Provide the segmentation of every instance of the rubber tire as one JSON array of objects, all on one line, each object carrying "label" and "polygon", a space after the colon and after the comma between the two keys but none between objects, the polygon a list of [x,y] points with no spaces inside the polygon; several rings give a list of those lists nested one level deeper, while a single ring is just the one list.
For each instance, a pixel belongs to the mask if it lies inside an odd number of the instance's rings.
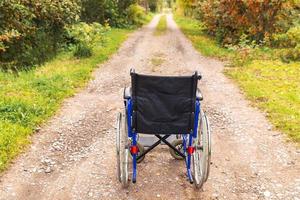
[{"label": "rubber tire", "polygon": [[205,183],[208,179],[210,171],[211,159],[211,132],[209,120],[206,115],[204,112],[204,114],[205,118],[207,127],[207,132],[208,136],[207,134],[208,150],[207,166],[205,177]]},{"label": "rubber tire", "polygon": [[125,112],[123,112],[122,114],[121,112],[120,127],[120,153],[119,151],[120,159],[120,181],[122,185],[123,188],[127,188],[129,185],[129,161],[129,156],[128,154],[130,153],[129,148],[129,141],[127,133],[127,118],[125,114]]},{"label": "rubber tire", "polygon": [[120,140],[121,122],[122,114],[120,113],[117,114],[116,129],[116,147],[117,169],[117,176],[120,183],[121,181],[121,165],[120,148]]},{"label": "rubber tire", "polygon": [[[197,138],[194,141],[194,145],[196,148],[194,153],[192,157],[192,173],[194,181],[196,188],[200,189],[207,180],[208,178],[210,166],[210,149],[211,151],[210,142],[210,130],[208,120],[205,114],[201,111],[199,118],[199,125]],[[199,140],[199,135],[201,138],[201,140]],[[199,172],[202,175],[198,175]],[[197,147],[198,145],[199,149]],[[199,147],[202,146],[202,148]],[[194,170],[197,169],[199,170]]]},{"label": "rubber tire", "polygon": [[[170,151],[171,156],[177,160],[184,160],[184,158],[182,156],[178,155],[176,151],[175,151],[171,148],[169,148],[169,153]],[[175,139],[171,144],[175,147],[180,146],[178,145],[182,145],[182,149],[183,147],[183,140],[181,139]],[[185,153],[183,152],[182,152],[183,154]]]}]

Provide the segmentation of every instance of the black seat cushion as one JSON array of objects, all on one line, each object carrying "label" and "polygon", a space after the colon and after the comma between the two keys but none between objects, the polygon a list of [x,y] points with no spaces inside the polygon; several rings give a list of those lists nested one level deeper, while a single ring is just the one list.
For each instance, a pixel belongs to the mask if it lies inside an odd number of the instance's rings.
[{"label": "black seat cushion", "polygon": [[190,133],[193,128],[194,122],[193,123],[194,117],[196,93],[198,77],[197,73],[192,76],[166,77],[142,75],[131,72],[132,82],[133,115],[133,125],[132,125],[136,132],[148,134],[185,134]]}]

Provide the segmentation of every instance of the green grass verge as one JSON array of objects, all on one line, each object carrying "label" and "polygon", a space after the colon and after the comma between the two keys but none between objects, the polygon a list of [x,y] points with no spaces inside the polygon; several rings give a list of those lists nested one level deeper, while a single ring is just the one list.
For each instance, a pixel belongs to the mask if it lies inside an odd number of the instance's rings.
[{"label": "green grass verge", "polygon": [[144,24],[146,24],[150,23],[155,15],[156,14],[152,12],[148,12],[146,15],[145,21]]},{"label": "green grass verge", "polygon": [[64,99],[73,95],[78,89],[83,87],[91,77],[91,72],[96,68],[98,64],[105,61],[117,50],[120,45],[127,37],[131,30],[121,29],[111,29],[107,34],[107,41],[104,47],[99,46],[94,49],[94,53],[92,57],[84,59],[75,59],[70,52],[61,54],[55,59],[42,66],[27,72],[20,72],[18,76],[12,74],[0,72],[0,171],[4,170],[9,162],[30,142],[29,137],[40,124],[44,122],[57,111]]},{"label": "green grass verge", "polygon": [[231,62],[233,66],[225,69],[225,74],[236,81],[254,105],[266,112],[269,119],[274,125],[278,129],[287,134],[292,140],[300,145],[300,62],[283,63],[276,54],[277,49],[271,49],[267,50],[263,49],[258,49],[248,55],[240,55],[241,53],[218,46],[214,39],[207,36],[201,30],[201,24],[196,20],[179,16],[175,16],[175,20],[184,33],[192,42],[195,48],[204,55],[215,57],[227,60]]},{"label": "green grass verge", "polygon": [[202,30],[203,30],[201,23],[200,22],[196,20],[191,18],[183,17],[176,15],[174,17],[176,22],[179,26],[183,33],[191,40],[194,47],[201,52],[202,55],[207,56],[211,56],[223,59],[226,56],[228,56],[233,52],[227,49],[218,47],[217,43],[211,38],[206,35],[204,35]]},{"label": "green grass verge", "polygon": [[154,35],[159,36],[165,33],[166,33],[167,29],[167,24],[166,15],[162,15],[160,18],[158,25],[156,27],[156,31],[155,29]]}]

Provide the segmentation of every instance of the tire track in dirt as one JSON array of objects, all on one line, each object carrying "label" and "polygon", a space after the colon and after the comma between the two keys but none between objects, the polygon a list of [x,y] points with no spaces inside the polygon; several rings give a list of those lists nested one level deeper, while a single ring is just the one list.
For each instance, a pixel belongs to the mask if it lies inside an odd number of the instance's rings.
[{"label": "tire track in dirt", "polygon": [[[160,16],[156,16],[150,24],[131,35],[116,54],[106,63],[100,66],[94,73],[95,79],[91,81],[87,87],[72,98],[66,100],[60,112],[36,134],[32,138],[33,143],[29,149],[14,162],[9,170],[0,177],[0,199],[6,200],[15,199],[144,199],[296,199],[300,197],[300,173],[299,160],[300,152],[292,145],[284,142],[285,138],[276,131],[271,130],[270,125],[263,114],[256,109],[251,107],[235,85],[222,74],[223,66],[221,62],[203,57],[197,53],[190,43],[178,29],[170,14],[168,18],[168,30],[166,34],[158,37],[152,34]],[[116,178],[114,130],[116,113],[122,109],[122,88],[130,83],[129,69],[134,67],[140,73],[172,75],[190,74],[196,70],[202,72],[204,78],[200,85],[204,95],[205,100],[203,104],[211,121],[213,136],[213,148],[211,176],[202,191],[198,191],[186,181],[184,163],[173,159],[169,154],[168,148],[162,146],[146,156],[145,161],[138,166],[138,181],[136,185],[132,185],[126,190],[122,189]],[[155,68],[153,73],[153,60],[158,54],[162,60]]]}]

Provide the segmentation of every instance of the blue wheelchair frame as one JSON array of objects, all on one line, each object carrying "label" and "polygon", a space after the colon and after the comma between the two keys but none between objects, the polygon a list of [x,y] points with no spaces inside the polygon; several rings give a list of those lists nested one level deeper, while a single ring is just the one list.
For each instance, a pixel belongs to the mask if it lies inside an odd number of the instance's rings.
[{"label": "blue wheelchair frame", "polygon": [[187,170],[187,175],[190,182],[191,183],[193,183],[193,179],[191,171],[191,157],[194,151],[193,142],[193,138],[197,138],[198,130],[198,125],[200,110],[201,112],[200,100],[196,99],[195,104],[196,104],[195,109],[194,125],[194,129],[189,133],[181,133],[183,140],[183,146],[184,154],[182,153],[168,142],[166,139],[172,135],[166,135],[162,137],[161,135],[154,135],[160,140],[153,144],[153,145],[140,155],[138,157],[137,145],[137,141],[138,133],[137,133],[133,130],[132,129],[132,100],[133,99],[129,98],[125,100],[125,104],[127,121],[128,133],[128,137],[132,139],[131,140],[130,151],[132,156],[133,166],[132,171],[133,169],[132,182],[136,184],[137,174],[137,160],[149,152],[153,149],[160,144],[161,140],[181,156],[185,159],[186,166]]}]

